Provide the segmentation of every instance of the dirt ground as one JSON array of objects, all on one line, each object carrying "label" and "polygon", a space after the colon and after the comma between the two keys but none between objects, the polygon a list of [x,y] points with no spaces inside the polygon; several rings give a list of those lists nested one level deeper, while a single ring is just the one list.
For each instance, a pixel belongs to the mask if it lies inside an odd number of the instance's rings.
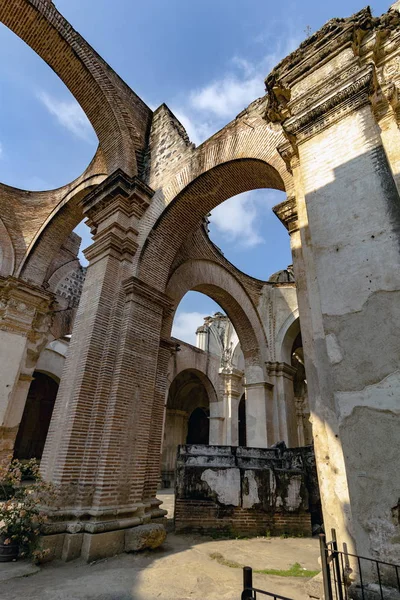
[{"label": "dirt ground", "polygon": [[[188,600],[239,600],[242,588],[242,566],[250,566],[254,569],[271,569],[286,570],[296,563],[308,570],[319,570],[318,557],[318,540],[305,538],[270,538],[215,540],[201,536],[169,534],[162,547],[154,551],[123,555],[88,564],[80,560],[65,564],[58,561],[42,566],[40,571],[29,576],[15,578],[0,582],[0,600]],[[254,583],[256,587],[298,600],[308,600],[305,588],[308,578],[255,574]],[[0,564],[0,580],[6,569],[13,569],[12,565]]]}]

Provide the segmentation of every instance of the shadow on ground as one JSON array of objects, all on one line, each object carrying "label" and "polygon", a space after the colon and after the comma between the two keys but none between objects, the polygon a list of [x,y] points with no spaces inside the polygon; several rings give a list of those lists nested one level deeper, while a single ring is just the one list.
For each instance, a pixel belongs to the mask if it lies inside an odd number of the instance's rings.
[{"label": "shadow on ground", "polygon": [[[308,570],[318,570],[318,540],[309,538],[268,538],[215,540],[200,536],[169,534],[163,546],[155,551],[122,555],[88,564],[80,560],[65,564],[57,561],[43,566],[40,572],[31,576],[12,580],[0,585],[0,599],[5,600],[176,600],[232,600],[240,598],[242,579],[241,567],[231,565],[248,565],[256,569],[275,569],[284,570],[297,563]],[[254,581],[256,586],[296,600],[308,600],[304,589],[308,579],[257,574]]]}]

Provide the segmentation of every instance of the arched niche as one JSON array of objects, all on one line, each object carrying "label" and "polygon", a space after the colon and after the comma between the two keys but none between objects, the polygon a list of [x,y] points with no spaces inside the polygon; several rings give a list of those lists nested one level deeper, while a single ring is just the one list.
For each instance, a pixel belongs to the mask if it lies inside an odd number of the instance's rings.
[{"label": "arched niche", "polygon": [[19,427],[14,449],[14,458],[22,460],[34,458],[40,460],[42,455],[53,411],[59,384],[59,380],[53,374],[35,371],[33,375],[33,380],[30,387],[21,422]]},{"label": "arched niche", "polygon": [[[226,268],[215,262],[204,260],[189,260],[178,267],[171,276],[168,282],[166,292],[173,301],[175,309],[185,294],[191,290],[203,293],[210,297],[220,305],[231,321],[238,335],[246,367],[246,375],[249,383],[263,381],[265,376],[265,362],[268,358],[268,350],[265,333],[259,316],[249,296],[243,286]],[[165,316],[163,327],[163,335],[168,338],[172,329],[173,314]]]},{"label": "arched niche", "polygon": [[[176,455],[178,446],[187,443],[201,443],[188,440],[203,440],[204,443],[208,443],[209,437],[209,428],[208,419],[210,403],[216,402],[217,396],[212,384],[206,375],[195,369],[185,369],[176,375],[169,388],[165,414],[164,431],[164,437],[161,466],[161,481],[163,487],[171,487],[175,479],[175,474]],[[199,430],[197,436],[196,429],[198,425]],[[207,426],[204,419],[207,418]]]}]

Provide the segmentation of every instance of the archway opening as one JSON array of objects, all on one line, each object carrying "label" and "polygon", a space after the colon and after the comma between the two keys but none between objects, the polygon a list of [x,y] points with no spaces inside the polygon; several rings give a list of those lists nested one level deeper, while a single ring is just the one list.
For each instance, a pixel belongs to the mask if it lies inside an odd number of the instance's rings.
[{"label": "archway opening", "polygon": [[243,394],[239,403],[238,412],[238,422],[239,442],[239,446],[247,446],[246,423],[246,405],[245,394]]},{"label": "archway opening", "polygon": [[0,24],[0,35],[2,47],[7,49],[7,60],[2,62],[0,69],[0,77],[3,87],[7,86],[7,95],[2,97],[2,107],[0,119],[2,137],[1,142],[0,181],[8,185],[19,189],[36,190],[48,190],[57,188],[73,180],[81,174],[90,162],[95,153],[98,142],[95,132],[85,114],[68,89],[50,67],[20,38],[4,25]]},{"label": "archway opening", "polygon": [[241,271],[260,280],[267,280],[271,274],[286,268],[292,261],[289,241],[287,231],[283,225],[273,213],[272,208],[285,200],[285,193],[279,190],[265,189],[258,189],[239,194],[228,199],[213,209],[208,218],[208,231],[210,239],[233,265]]},{"label": "archway opening", "polygon": [[33,375],[33,380],[30,386],[26,403],[16,440],[14,450],[14,458],[21,460],[30,459],[41,459],[53,411],[59,384],[56,378],[36,370]]},{"label": "archway opening", "polygon": [[191,414],[189,418],[188,425],[188,431],[186,439],[186,444],[198,444],[209,445],[209,432],[210,428],[209,423],[209,410],[205,409],[202,407],[197,407]]},{"label": "archway opening", "polygon": [[313,444],[312,429],[310,421],[310,409],[308,395],[307,378],[305,369],[303,345],[301,331],[299,331],[293,343],[291,353],[291,364],[296,370],[293,379],[294,398],[296,410],[299,446],[305,446]]},{"label": "archway opening", "polygon": [[164,430],[164,439],[161,466],[161,488],[169,488],[174,486],[177,449],[179,445],[188,444],[209,444],[209,425],[210,403],[215,399],[209,395],[213,392],[212,384],[205,375],[193,368],[184,370],[177,374],[169,387],[165,413]]}]

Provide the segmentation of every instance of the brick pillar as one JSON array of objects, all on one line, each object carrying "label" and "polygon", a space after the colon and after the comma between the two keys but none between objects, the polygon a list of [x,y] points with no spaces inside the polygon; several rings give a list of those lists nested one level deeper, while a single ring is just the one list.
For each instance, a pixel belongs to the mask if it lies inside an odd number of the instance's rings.
[{"label": "brick pillar", "polygon": [[[83,200],[83,208],[92,228],[94,243],[86,251],[89,264],[52,420],[43,456],[42,467],[45,478],[54,482],[60,488],[61,506],[73,506],[76,515],[85,520],[84,530],[91,533],[106,530],[113,526],[104,526],[104,521],[116,520],[116,514],[120,515],[119,526],[140,521],[142,511],[136,506],[132,506],[133,498],[140,500],[143,482],[138,468],[138,484],[132,481],[131,475],[121,471],[126,445],[127,432],[131,431],[133,421],[138,421],[132,399],[139,405],[142,400],[138,391],[141,379],[146,378],[146,368],[142,361],[143,371],[139,372],[136,364],[132,365],[123,383],[127,361],[132,355],[129,336],[132,330],[127,320],[137,317],[130,311],[124,282],[131,271],[131,262],[137,248],[136,239],[138,222],[150,201],[153,191],[135,177],[131,178],[118,170]],[[90,539],[85,545],[86,559],[93,555]],[[65,514],[61,508],[57,514],[59,519]]]},{"label": "brick pillar", "polygon": [[18,279],[9,277],[0,279],[0,353],[1,357],[0,366],[0,464],[6,465],[12,458],[16,436],[22,416],[34,369],[41,350],[47,344],[52,316],[53,296],[43,290]]},{"label": "brick pillar", "polygon": [[[395,128],[382,132],[377,125],[370,101],[376,81],[372,65],[361,66],[348,46],[321,68],[326,83],[315,92],[314,84],[318,65],[314,64],[309,82],[304,77],[301,95],[294,93],[285,111],[292,117],[282,122],[293,144],[293,156],[289,166],[293,172],[296,194],[297,227],[292,236],[293,258],[297,287],[315,450],[326,531],[334,527],[341,542],[347,542],[348,551],[397,563],[400,559],[399,546],[396,542],[400,531],[398,513],[400,484],[396,446],[400,424],[398,398],[400,391],[400,337],[397,333],[400,301],[400,256],[399,249],[400,199],[393,176],[398,168],[398,148],[391,147],[391,155],[385,154],[382,137],[388,145]],[[287,72],[284,85],[291,87],[292,74]]]}]

